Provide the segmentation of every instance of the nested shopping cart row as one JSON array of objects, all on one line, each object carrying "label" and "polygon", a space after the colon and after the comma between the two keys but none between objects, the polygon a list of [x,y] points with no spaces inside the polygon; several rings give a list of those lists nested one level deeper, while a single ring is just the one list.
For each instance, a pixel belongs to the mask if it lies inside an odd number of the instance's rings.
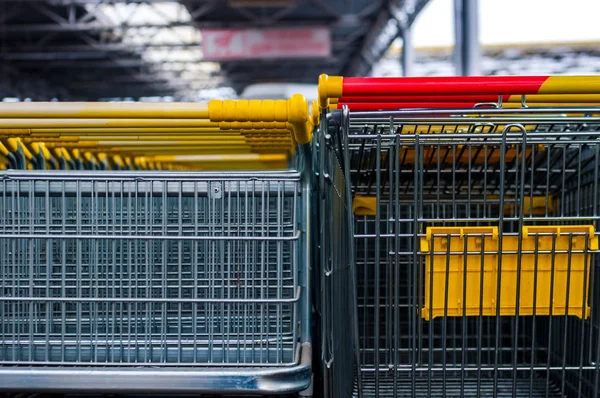
[{"label": "nested shopping cart row", "polygon": [[[359,356],[345,356],[345,348],[335,352],[342,361],[354,361],[358,370],[353,393],[362,396],[543,396],[598,396],[600,343],[598,303],[598,224],[600,109],[598,105],[598,79],[594,77],[368,78],[320,77],[321,141],[335,152],[345,176],[348,213],[353,231],[351,264],[355,271],[354,348]],[[348,385],[336,380],[331,390],[333,395],[348,396]]]},{"label": "nested shopping cart row", "polygon": [[307,179],[307,156],[297,142],[309,139],[312,132],[306,100],[298,96],[286,101],[214,101],[206,106],[199,104],[3,104],[0,108],[0,129],[8,170],[1,173],[0,188],[0,389],[11,391],[86,391],[90,392],[285,393],[306,389],[311,383],[311,359],[309,245],[310,188]]}]

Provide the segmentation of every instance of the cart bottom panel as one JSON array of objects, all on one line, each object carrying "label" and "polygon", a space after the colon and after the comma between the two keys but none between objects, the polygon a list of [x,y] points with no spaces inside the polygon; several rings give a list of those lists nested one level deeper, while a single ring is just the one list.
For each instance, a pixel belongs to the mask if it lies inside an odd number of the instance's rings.
[{"label": "cart bottom panel", "polygon": [[[542,376],[517,379],[515,385],[510,374],[499,376],[497,380],[496,389],[493,377],[482,377],[479,381],[476,375],[463,378],[459,375],[447,375],[444,381],[441,375],[435,375],[428,384],[428,372],[417,372],[414,385],[414,392],[410,373],[398,374],[396,388],[394,389],[394,379],[391,374],[379,375],[379,387],[376,390],[375,375],[371,373],[362,375],[363,398],[386,397],[400,398],[407,397],[442,397],[446,398],[455,397],[495,397],[502,398],[506,397],[541,398],[561,398],[560,388],[551,382],[547,383],[546,378]],[[355,385],[354,396],[357,397],[357,389]]]}]

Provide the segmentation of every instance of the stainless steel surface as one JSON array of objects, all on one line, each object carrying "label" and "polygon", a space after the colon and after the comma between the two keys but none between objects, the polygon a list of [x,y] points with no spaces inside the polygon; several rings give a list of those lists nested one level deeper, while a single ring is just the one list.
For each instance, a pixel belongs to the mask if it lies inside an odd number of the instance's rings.
[{"label": "stainless steel surface", "polygon": [[412,30],[410,26],[403,26],[401,30],[402,43],[401,60],[402,72],[402,76],[408,77],[410,76],[414,76],[415,54],[414,46],[412,38]]},{"label": "stainless steel surface", "polygon": [[479,38],[479,0],[454,0],[455,41],[455,51],[456,75],[468,76],[481,75],[481,52]]},{"label": "stainless steel surface", "polygon": [[[420,239],[430,226],[497,226],[503,236],[520,236],[523,225],[593,225],[598,232],[600,216],[600,119],[597,108],[513,109],[481,109],[472,110],[430,110],[370,112],[349,112],[349,123],[337,122],[340,111],[330,114],[330,133],[341,127],[346,138],[342,145],[349,156],[345,183],[352,186],[352,194],[375,197],[377,215],[354,216],[354,242],[358,284],[359,343],[361,388],[354,389],[366,397],[474,396],[505,397],[598,397],[600,383],[600,290],[599,255],[593,251],[566,250],[592,258],[589,291],[591,314],[587,319],[570,316],[524,315],[516,311],[514,316],[440,316],[428,321],[420,315],[424,302],[426,254],[420,252]],[[542,211],[525,210],[522,201],[537,196],[544,198]],[[561,251],[554,249],[537,252],[555,257]],[[536,286],[520,286],[517,281],[516,290],[534,290]],[[536,257],[535,264],[547,262]],[[498,265],[502,265],[502,255],[498,255]],[[526,251],[516,250],[520,258]]]},{"label": "stainless steel surface", "polygon": [[3,390],[9,390],[23,392],[44,390],[71,393],[113,393],[128,394],[137,393],[160,394],[210,393],[219,394],[244,394],[253,393],[270,394],[275,393],[282,394],[300,391],[309,386],[312,372],[311,367],[312,352],[310,344],[304,344],[299,348],[300,362],[296,365],[289,367],[265,368],[198,368],[182,367],[170,369],[153,367],[145,369],[133,368],[99,367],[94,368],[84,367],[20,367],[9,369],[0,367],[0,384]]},{"label": "stainless steel surface", "polygon": [[352,349],[358,336],[358,325],[354,310],[356,301],[355,265],[353,260],[351,210],[347,196],[348,192],[342,170],[345,157],[341,150],[343,137],[341,129],[329,134],[325,119],[315,137],[315,184],[317,191],[314,218],[318,226],[314,244],[318,249],[318,260],[314,262],[319,265],[318,273],[319,293],[316,305],[320,315],[321,355],[321,375],[323,379],[323,391],[316,396],[331,397],[350,397],[352,393],[352,383],[357,367],[358,352]]},{"label": "stainless steel surface", "polygon": [[239,392],[286,392],[304,389],[310,381],[310,336],[306,322],[310,322],[307,258],[300,255],[305,251],[308,228],[301,215],[308,200],[300,172],[211,173],[111,172],[5,172],[0,179],[0,390]]}]

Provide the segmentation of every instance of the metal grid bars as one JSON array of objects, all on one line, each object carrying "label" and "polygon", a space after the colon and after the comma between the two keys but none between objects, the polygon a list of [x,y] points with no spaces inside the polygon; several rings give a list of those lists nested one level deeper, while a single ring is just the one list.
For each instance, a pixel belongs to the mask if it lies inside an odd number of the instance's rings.
[{"label": "metal grid bars", "polygon": [[323,397],[348,397],[352,395],[352,381],[355,376],[357,364],[356,350],[350,349],[357,334],[357,321],[353,310],[356,304],[356,282],[352,243],[352,212],[347,199],[350,187],[345,185],[345,177],[342,170],[343,155],[340,151],[340,130],[331,136],[325,127],[318,131],[314,144],[315,180],[313,184],[317,189],[315,214],[319,226],[316,245],[319,249],[315,264],[319,264],[319,294],[315,301],[320,313],[321,354],[321,374],[323,378]]},{"label": "metal grid bars", "polygon": [[330,132],[342,127],[348,158],[347,184],[352,185],[359,330],[361,395],[367,397],[384,396],[597,397],[600,377],[600,276],[598,272],[598,238],[594,236],[600,216],[599,192],[600,152],[600,117],[589,109],[532,108],[528,109],[415,110],[409,111],[362,112],[334,111],[330,117]]},{"label": "metal grid bars", "polygon": [[298,173],[250,174],[192,174],[187,176],[151,173],[119,174],[74,172],[69,175],[46,173],[6,173],[0,184],[0,365],[119,366],[199,366],[244,367],[293,365],[299,361],[300,284],[298,255],[300,234],[298,212],[300,179]]}]

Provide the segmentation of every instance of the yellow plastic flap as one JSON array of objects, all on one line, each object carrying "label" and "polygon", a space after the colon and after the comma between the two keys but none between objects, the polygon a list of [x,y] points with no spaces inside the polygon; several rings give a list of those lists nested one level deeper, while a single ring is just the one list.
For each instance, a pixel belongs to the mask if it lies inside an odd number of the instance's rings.
[{"label": "yellow plastic flap", "polygon": [[364,196],[356,195],[353,200],[353,206],[352,204],[353,213],[358,216],[373,216],[377,214],[377,201],[375,196]]},{"label": "yellow plastic flap", "polygon": [[[516,298],[519,297],[518,315],[522,316],[569,315],[585,319],[590,315],[588,295],[590,283],[590,272],[594,253],[598,248],[598,240],[593,226],[589,225],[573,226],[529,226],[523,227],[521,236],[513,234],[497,237],[497,227],[432,227],[427,229],[426,236],[421,238],[420,252],[424,257],[425,276],[424,281],[425,296],[421,316],[427,320],[442,316],[495,316],[498,308],[502,316],[515,316],[517,312]],[[500,304],[496,302],[499,285],[500,289]]]}]

